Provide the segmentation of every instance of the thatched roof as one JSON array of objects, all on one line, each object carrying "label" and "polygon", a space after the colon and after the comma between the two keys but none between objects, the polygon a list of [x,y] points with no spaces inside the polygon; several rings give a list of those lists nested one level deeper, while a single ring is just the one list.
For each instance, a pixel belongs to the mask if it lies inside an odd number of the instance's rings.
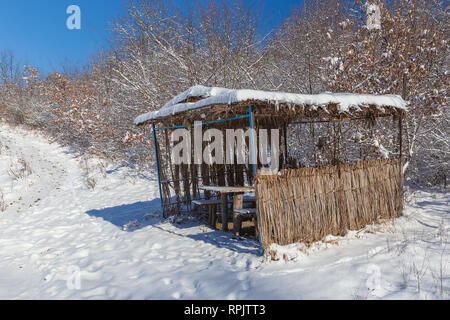
[{"label": "thatched roof", "polygon": [[341,93],[326,93],[311,95],[241,89],[239,90],[214,87],[194,86],[174,98],[158,110],[141,115],[135,119],[135,124],[139,125],[150,121],[171,122],[178,120],[200,120],[204,121],[218,119],[225,116],[245,114],[250,104],[266,114],[277,116],[284,116],[290,119],[296,119],[310,117],[321,117],[338,118],[344,116],[370,114],[374,115],[393,114],[407,110],[406,103],[399,95],[372,95]]}]

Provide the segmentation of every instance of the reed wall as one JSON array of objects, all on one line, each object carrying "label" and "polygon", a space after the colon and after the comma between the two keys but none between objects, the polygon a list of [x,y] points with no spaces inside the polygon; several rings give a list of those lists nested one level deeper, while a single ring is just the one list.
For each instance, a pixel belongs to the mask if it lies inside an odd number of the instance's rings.
[{"label": "reed wall", "polygon": [[350,230],[357,230],[368,224],[401,216],[403,207],[403,179],[400,168],[400,159],[361,160],[355,164],[346,164],[317,168],[308,168],[284,170],[280,175],[257,175],[256,180],[256,189],[258,201],[259,217],[259,224],[262,240],[263,248],[267,249],[272,243],[283,245],[299,242],[310,243],[321,240],[328,235],[344,235]]}]

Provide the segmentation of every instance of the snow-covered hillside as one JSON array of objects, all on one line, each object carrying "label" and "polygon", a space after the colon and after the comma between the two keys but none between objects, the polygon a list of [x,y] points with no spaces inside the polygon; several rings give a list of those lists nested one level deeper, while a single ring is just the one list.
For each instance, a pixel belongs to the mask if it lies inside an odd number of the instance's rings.
[{"label": "snow-covered hillside", "polygon": [[450,195],[446,193],[419,191],[408,193],[405,216],[385,225],[371,226],[342,238],[330,237],[325,241],[307,249],[300,245],[278,248],[280,261],[269,261],[258,256],[258,245],[254,241],[232,239],[231,234],[213,230],[193,218],[176,221],[161,221],[159,217],[159,202],[156,183],[153,178],[132,175],[127,167],[107,165],[98,160],[75,157],[69,150],[49,142],[39,135],[20,129],[0,125],[0,299],[306,299],[313,298],[336,299],[450,299],[450,222],[449,205]]}]

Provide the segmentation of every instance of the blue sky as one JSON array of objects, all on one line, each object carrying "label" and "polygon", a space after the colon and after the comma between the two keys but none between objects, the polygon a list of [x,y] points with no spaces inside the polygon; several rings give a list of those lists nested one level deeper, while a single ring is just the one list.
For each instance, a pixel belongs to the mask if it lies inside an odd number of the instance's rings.
[{"label": "blue sky", "polygon": [[[108,36],[107,27],[110,19],[123,13],[123,0],[0,0],[0,50],[11,49],[23,64],[38,67],[46,73],[55,70],[61,70],[61,64],[81,65],[101,47],[107,45],[105,40]],[[295,5],[299,4],[302,0],[265,0],[264,19],[267,23],[266,28],[276,25],[286,16]],[[81,7],[81,30],[67,30],[66,21],[69,16],[66,12],[67,7],[72,4]]]}]

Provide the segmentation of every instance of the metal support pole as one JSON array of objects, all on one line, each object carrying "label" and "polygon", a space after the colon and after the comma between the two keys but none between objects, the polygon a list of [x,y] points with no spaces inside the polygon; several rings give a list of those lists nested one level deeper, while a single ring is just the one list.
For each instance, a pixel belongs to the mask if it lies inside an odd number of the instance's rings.
[{"label": "metal support pole", "polygon": [[285,123],[283,128],[284,144],[284,169],[288,168],[287,167],[288,161],[288,154],[287,133],[287,126]]},{"label": "metal support pole", "polygon": [[402,163],[403,157],[403,112],[400,112],[398,122],[399,136],[398,134],[399,153],[400,159]]},{"label": "metal support pole", "polygon": [[404,163],[403,154],[403,113],[404,112],[400,111],[398,122],[399,136],[399,142],[398,140],[399,148],[399,153],[400,171],[402,187],[403,188],[404,181],[403,178],[403,167]]},{"label": "metal support pole", "polygon": [[[256,161],[254,137],[254,117],[251,104],[250,106],[249,104],[249,109],[250,131],[250,144],[253,169],[254,182],[255,186],[256,200],[257,198],[256,181]],[[259,214],[258,201],[257,199],[256,221],[258,225],[258,231],[259,247],[260,255],[263,256],[264,252],[263,253],[262,242],[261,231],[259,223],[260,221]]]},{"label": "metal support pole", "polygon": [[254,138],[254,130],[253,132],[254,126],[254,119],[253,114],[252,107],[253,106],[249,105],[249,110],[250,130],[250,135],[251,155],[251,160],[253,169],[253,173],[254,179],[256,176],[256,159]]},{"label": "metal support pole", "polygon": [[156,165],[157,173],[159,190],[161,206],[162,217],[165,218],[164,208],[162,194],[161,182],[160,175],[159,161],[158,152],[157,139],[156,134],[155,125],[152,121],[152,124],[153,140],[155,153]]}]

